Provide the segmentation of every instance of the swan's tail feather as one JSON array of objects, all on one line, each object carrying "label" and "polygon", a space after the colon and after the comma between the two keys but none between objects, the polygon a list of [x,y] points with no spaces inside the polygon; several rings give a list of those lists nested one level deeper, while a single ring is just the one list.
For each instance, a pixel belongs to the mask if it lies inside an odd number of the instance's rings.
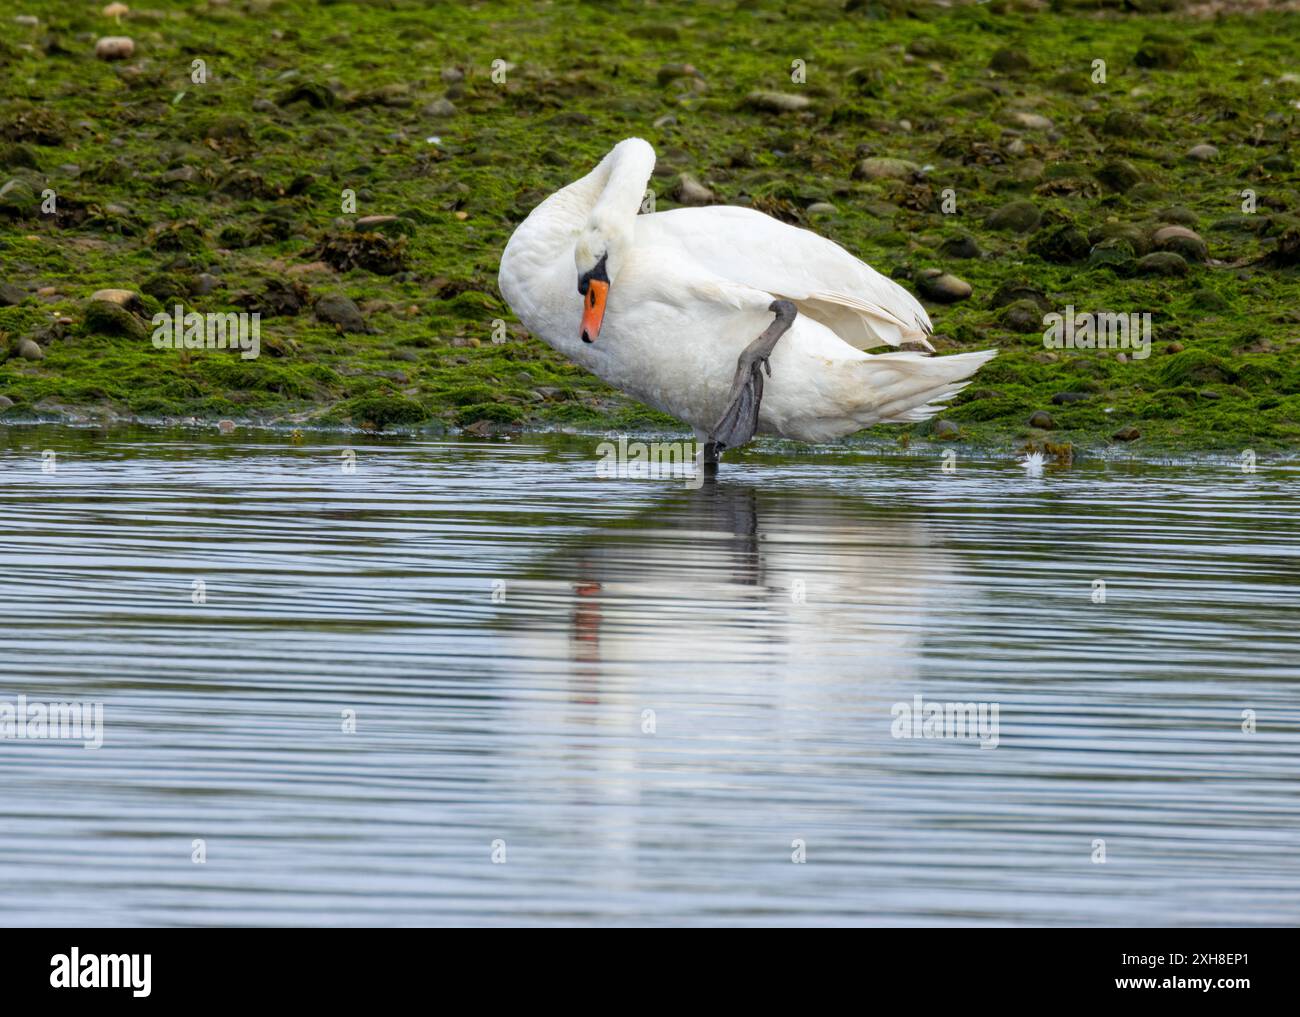
[{"label": "swan's tail feather", "polygon": [[996,349],[941,357],[933,357],[911,352],[890,353],[871,356],[861,363],[867,384],[862,394],[863,426],[879,422],[898,423],[923,421],[941,410],[942,404],[956,395],[969,384],[976,371],[996,355]]}]

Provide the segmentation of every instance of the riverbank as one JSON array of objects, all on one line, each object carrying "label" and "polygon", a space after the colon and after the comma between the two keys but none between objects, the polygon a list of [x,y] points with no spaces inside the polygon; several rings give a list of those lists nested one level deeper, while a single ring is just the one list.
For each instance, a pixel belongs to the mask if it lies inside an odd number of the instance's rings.
[{"label": "riverbank", "polygon": [[[1130,14],[1070,3],[1051,13],[1013,5],[812,4],[799,23],[760,3],[705,17],[691,5],[554,5],[544,23],[524,3],[425,11],[419,4],[269,3],[186,5],[107,18],[82,5],[58,0],[23,16],[0,44],[0,218],[0,421],[228,420],[255,425],[492,432],[543,429],[670,431],[676,424],[609,389],[525,334],[496,291],[497,259],[511,230],[541,198],[587,170],[619,137],[640,134],[656,145],[655,207],[713,201],[752,206],[830,237],[927,298],[941,353],[997,347],[1000,354],[936,422],[866,431],[859,441],[1014,449],[1029,445],[1166,454],[1300,448],[1300,311],[1296,310],[1300,48],[1281,13],[1204,19]],[[259,357],[218,350],[158,350],[151,341],[152,316],[179,303],[189,312],[260,314]],[[1150,316],[1150,349],[1048,349],[1043,317],[1067,311]],[[107,34],[132,38],[129,58],[98,60],[95,42]]]}]

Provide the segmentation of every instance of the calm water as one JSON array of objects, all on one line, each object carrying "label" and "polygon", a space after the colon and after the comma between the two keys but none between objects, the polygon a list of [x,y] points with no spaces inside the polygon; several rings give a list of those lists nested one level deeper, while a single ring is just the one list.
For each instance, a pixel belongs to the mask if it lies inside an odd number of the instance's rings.
[{"label": "calm water", "polygon": [[[755,456],[696,492],[665,481],[596,479],[591,438],[458,443],[244,433],[229,437],[0,428],[0,700],[103,702],[104,746],[0,739],[0,924],[1300,924],[1300,469],[1091,464],[1033,479],[1012,462],[962,460],[949,476],[934,455],[803,454]],[[998,705],[998,747],[967,738],[894,738],[892,708],[922,699]],[[42,473],[42,449],[55,451],[57,472]],[[356,450],[356,472],[343,472],[343,448]]]}]

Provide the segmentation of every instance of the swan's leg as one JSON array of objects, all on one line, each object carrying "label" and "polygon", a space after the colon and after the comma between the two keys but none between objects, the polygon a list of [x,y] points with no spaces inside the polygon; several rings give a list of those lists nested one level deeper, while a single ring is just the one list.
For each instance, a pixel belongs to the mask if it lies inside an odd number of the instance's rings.
[{"label": "swan's leg", "polygon": [[726,409],[708,437],[706,445],[706,462],[711,446],[719,456],[724,449],[745,444],[752,438],[757,426],[764,385],[763,370],[771,377],[771,369],[768,360],[777,342],[793,323],[797,312],[794,304],[789,301],[777,299],[768,307],[776,316],[772,324],[740,354]]}]

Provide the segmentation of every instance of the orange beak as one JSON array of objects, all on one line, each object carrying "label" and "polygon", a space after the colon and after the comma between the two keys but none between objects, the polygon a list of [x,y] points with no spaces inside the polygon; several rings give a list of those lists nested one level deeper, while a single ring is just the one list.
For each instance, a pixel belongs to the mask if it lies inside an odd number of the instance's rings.
[{"label": "orange beak", "polygon": [[597,339],[603,319],[609,287],[609,282],[591,278],[588,283],[584,301],[580,336],[583,342],[590,343]]}]

